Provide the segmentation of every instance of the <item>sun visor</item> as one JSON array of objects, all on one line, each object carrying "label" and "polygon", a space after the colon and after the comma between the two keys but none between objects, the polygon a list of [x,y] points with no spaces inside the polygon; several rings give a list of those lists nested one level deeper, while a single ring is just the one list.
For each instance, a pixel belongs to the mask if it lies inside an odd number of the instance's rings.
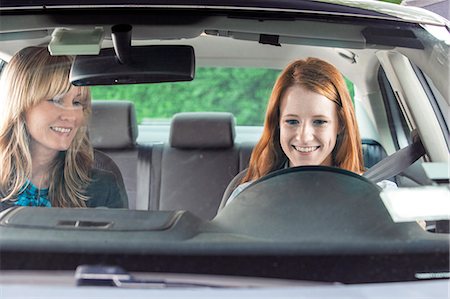
[{"label": "sun visor", "polygon": [[48,49],[52,56],[61,55],[96,55],[100,52],[101,46],[104,36],[104,32],[103,28],[85,29],[82,30],[78,29],[70,29],[56,28],[52,34],[52,39],[48,46]]}]

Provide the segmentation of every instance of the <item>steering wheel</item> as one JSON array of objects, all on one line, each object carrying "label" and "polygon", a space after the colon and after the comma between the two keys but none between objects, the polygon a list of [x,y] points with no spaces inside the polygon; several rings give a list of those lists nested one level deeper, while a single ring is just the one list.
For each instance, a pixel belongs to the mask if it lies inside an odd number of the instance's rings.
[{"label": "steering wheel", "polygon": [[369,233],[382,236],[387,230],[391,230],[394,224],[388,212],[379,196],[381,189],[375,184],[364,177],[352,172],[337,168],[321,166],[302,166],[284,169],[271,173],[252,183],[245,189],[213,219],[213,223],[233,232],[269,239],[321,241],[325,238],[329,240],[341,240],[357,236],[363,236]]}]

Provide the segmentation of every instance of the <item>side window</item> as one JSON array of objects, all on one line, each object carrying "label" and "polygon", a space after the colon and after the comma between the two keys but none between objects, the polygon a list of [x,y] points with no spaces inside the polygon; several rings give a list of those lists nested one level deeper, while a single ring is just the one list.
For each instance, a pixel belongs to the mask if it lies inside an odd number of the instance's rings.
[{"label": "side window", "polygon": [[445,100],[443,96],[435,86],[433,82],[420,68],[413,64],[412,64],[416,74],[420,81],[422,86],[425,91],[430,102],[433,108],[434,112],[438,119],[440,125],[443,132],[448,132],[444,136],[448,147],[450,148],[450,133],[448,119],[448,114],[450,110],[450,106]]},{"label": "side window", "polygon": [[3,70],[7,63],[3,60],[0,59],[0,74],[1,74]]},{"label": "side window", "polygon": [[404,147],[411,143],[411,133],[412,129],[405,118],[400,105],[398,101],[383,69],[380,67],[378,74],[378,80],[380,85],[390,127],[391,134],[394,139],[394,143],[396,150]]}]

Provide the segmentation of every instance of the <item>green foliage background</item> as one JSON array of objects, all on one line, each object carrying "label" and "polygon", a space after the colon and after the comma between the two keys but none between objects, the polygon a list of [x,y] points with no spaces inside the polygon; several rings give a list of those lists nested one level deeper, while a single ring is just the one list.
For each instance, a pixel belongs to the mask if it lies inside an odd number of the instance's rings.
[{"label": "green foliage background", "polygon": [[[107,86],[97,86],[91,88],[93,100],[130,100],[134,102],[139,123],[152,119],[170,119],[174,113],[181,112],[209,111],[230,112],[236,117],[237,125],[263,125],[266,107],[274,82],[281,71],[268,69],[220,68],[197,68],[194,81],[188,82],[149,84],[121,85]],[[350,83],[351,93],[353,89]]]}]

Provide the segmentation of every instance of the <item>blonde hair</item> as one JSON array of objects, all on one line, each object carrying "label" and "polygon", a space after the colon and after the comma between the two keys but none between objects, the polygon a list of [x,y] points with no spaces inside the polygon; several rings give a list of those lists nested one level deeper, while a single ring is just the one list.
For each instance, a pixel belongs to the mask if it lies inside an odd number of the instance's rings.
[{"label": "blonde hair", "polygon": [[[32,172],[32,162],[29,145],[29,137],[25,122],[25,113],[42,101],[67,93],[72,87],[69,81],[70,68],[73,58],[69,56],[51,56],[46,48],[40,47],[30,47],[21,50],[14,56],[4,69],[0,79],[0,201],[15,200],[25,185]],[[89,173],[93,164],[93,150],[87,135],[87,120],[91,113],[91,104],[90,93],[88,87],[81,87],[81,93],[84,98],[83,111],[85,122],[79,129],[73,141],[67,151],[59,153],[52,165],[50,171],[49,199],[52,205],[58,207],[86,207],[85,201],[89,198],[83,193],[90,182]]]},{"label": "blonde hair", "polygon": [[268,104],[262,136],[252,152],[248,170],[241,183],[257,179],[275,170],[280,169],[287,159],[287,157],[281,148],[279,126],[281,101],[287,89],[293,86],[301,86],[310,91],[321,94],[336,104],[340,130],[333,153],[333,160],[334,166],[358,173],[364,172],[361,140],[351,99],[343,77],[336,67],[322,60],[315,58],[308,58],[304,60],[297,60],[286,67],[278,78],[273,88]]}]

